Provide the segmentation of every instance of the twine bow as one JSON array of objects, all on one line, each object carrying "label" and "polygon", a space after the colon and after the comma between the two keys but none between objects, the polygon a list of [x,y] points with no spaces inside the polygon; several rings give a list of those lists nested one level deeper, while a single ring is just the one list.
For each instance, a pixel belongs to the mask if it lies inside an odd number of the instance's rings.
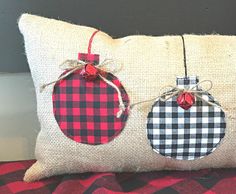
[{"label": "twine bow", "polygon": [[[228,111],[235,111],[236,109],[236,107],[227,108],[223,109],[219,104],[209,101],[205,99],[201,96],[198,94],[203,94],[211,90],[213,85],[212,81],[208,80],[203,80],[191,88],[187,88],[189,89],[183,88],[183,89],[178,87],[169,85],[164,87],[161,89],[160,90],[160,95],[151,99],[141,101],[134,103],[130,105],[130,109],[131,109],[135,106],[140,104],[145,103],[151,102],[159,98],[160,100],[165,102],[166,101],[173,97],[178,95],[183,92],[190,92],[196,97],[201,99],[210,105],[215,106],[219,108],[223,111],[225,112]],[[207,90],[193,90],[202,84],[202,83],[207,82],[211,84]],[[236,119],[236,116],[230,115],[227,117],[230,119]],[[163,93],[164,88],[165,90],[170,89],[170,88],[172,89],[168,91]]]},{"label": "twine bow", "polygon": [[[83,68],[87,63],[83,61],[79,60],[65,60],[64,62],[59,65],[60,69],[68,71],[66,73],[61,75],[57,80],[44,84],[40,87],[40,92],[43,92],[46,87],[50,85],[58,82],[64,79],[76,71]],[[119,118],[120,118],[123,112],[125,111],[126,107],[124,102],[122,98],[120,89],[111,81],[107,79],[99,73],[98,76],[105,82],[116,90],[118,95],[119,105],[119,110],[117,113],[116,117]],[[103,62],[97,65],[96,64],[96,68],[99,70],[103,70],[101,68],[108,64],[114,60],[109,59],[105,59]],[[115,71],[114,69],[113,71]],[[110,70],[109,72],[111,72]]]},{"label": "twine bow", "polygon": [[[216,103],[209,101],[205,99],[200,95],[198,94],[202,94],[206,93],[212,89],[213,84],[211,80],[203,80],[192,87],[190,88],[180,88],[176,86],[172,86],[170,85],[166,86],[160,90],[160,94],[158,98],[162,101],[166,101],[175,96],[177,96],[182,93],[187,92],[191,93],[192,94],[196,97],[204,101],[210,105],[215,106],[222,109],[222,107]],[[211,85],[205,90],[196,90],[197,87],[201,86],[202,83],[208,83]],[[163,93],[163,90],[170,88],[171,88],[171,90]]]},{"label": "twine bow", "polygon": [[[133,103],[130,107],[131,109],[135,106],[139,104],[145,103],[148,102],[155,100],[159,98],[160,100],[165,102],[166,101],[173,97],[178,95],[183,92],[187,92],[191,93],[196,97],[201,99],[207,103],[213,106],[216,106],[222,109],[223,110],[221,106],[213,102],[211,102],[205,99],[201,96],[198,94],[203,94],[211,90],[213,85],[211,80],[203,80],[194,86],[190,88],[180,88],[176,86],[168,85],[160,89],[159,96],[155,97],[151,99],[142,101],[135,103]],[[206,82],[210,83],[210,87],[206,90],[194,90],[199,86],[203,83]],[[163,92],[163,90],[167,91],[165,90],[170,89],[166,92]]]}]

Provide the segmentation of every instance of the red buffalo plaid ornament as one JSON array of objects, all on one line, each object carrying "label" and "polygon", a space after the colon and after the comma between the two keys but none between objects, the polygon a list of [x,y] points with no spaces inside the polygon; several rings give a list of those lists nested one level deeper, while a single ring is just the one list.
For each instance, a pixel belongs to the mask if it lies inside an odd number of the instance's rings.
[{"label": "red buffalo plaid ornament", "polygon": [[[128,118],[129,106],[129,97],[119,79],[109,72],[107,72],[97,66],[99,63],[99,54],[91,54],[91,47],[92,39],[98,31],[95,31],[89,41],[88,53],[78,53],[78,61],[76,62],[75,67],[69,68],[64,72],[60,76],[57,81],[49,83],[43,86],[42,90],[48,85],[55,82],[52,98],[54,115],[59,127],[64,134],[64,135],[73,140],[80,143],[95,145],[104,144],[109,142],[119,135],[124,127]],[[78,63],[82,61],[84,63]]]},{"label": "red buffalo plaid ornament", "polygon": [[189,92],[182,92],[182,94],[181,92],[177,98],[177,104],[185,110],[187,110],[192,107],[192,106],[195,102],[195,98],[193,94]]},{"label": "red buffalo plaid ornament", "polygon": [[[96,145],[108,143],[120,134],[126,123],[128,116],[129,97],[121,83],[117,77],[110,73],[104,73],[106,79],[110,81],[117,86],[121,93],[122,99],[126,106],[126,107],[119,118],[117,116],[117,112],[119,112],[119,100],[117,91],[111,86],[105,82],[99,77],[91,82],[85,79],[81,75],[82,70],[79,69],[54,85],[53,96],[52,95],[53,103],[53,109],[55,118],[61,130],[65,136],[77,142],[87,144]],[[62,73],[66,75],[66,72]]]}]

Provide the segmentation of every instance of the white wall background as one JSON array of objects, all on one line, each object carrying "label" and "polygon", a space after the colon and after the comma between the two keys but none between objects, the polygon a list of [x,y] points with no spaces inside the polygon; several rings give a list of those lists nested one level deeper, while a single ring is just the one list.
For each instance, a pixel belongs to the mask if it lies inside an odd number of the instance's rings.
[{"label": "white wall background", "polygon": [[9,161],[13,160],[34,159],[34,150],[37,132],[39,131],[39,124],[37,119],[36,106],[36,102],[34,89],[33,82],[31,78],[30,73],[14,73],[10,74],[6,73],[0,73],[0,134],[0,161]]}]

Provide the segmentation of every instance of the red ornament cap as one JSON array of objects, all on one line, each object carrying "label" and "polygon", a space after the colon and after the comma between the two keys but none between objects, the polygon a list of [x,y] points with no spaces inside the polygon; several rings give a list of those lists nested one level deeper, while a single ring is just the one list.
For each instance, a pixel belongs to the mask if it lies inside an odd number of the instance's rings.
[{"label": "red ornament cap", "polygon": [[182,94],[181,92],[177,98],[177,102],[180,107],[186,110],[187,110],[192,107],[192,106],[195,102],[195,97],[192,93],[188,92],[182,92]]},{"label": "red ornament cap", "polygon": [[82,70],[81,70],[80,74],[85,80],[90,81],[91,81],[95,80],[98,76],[99,72],[97,68],[92,64],[86,64]]}]

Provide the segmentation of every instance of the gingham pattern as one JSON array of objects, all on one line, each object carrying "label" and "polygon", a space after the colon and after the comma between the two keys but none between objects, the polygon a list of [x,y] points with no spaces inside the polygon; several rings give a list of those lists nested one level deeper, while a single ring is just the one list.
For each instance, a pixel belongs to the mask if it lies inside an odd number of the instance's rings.
[{"label": "gingham pattern", "polygon": [[[55,84],[52,99],[53,97],[53,109],[56,120],[62,132],[68,137],[77,142],[95,145],[107,143],[116,137],[121,132],[124,127],[128,117],[128,110],[124,111],[120,118],[116,118],[116,115],[119,110],[119,104],[117,91],[112,87],[99,78],[94,81],[86,81],[80,74],[81,70],[78,70],[61,81]],[[124,88],[118,79],[110,73],[102,72],[103,76],[107,79],[111,81],[120,89],[124,103],[128,106],[129,102],[128,96]]]},{"label": "gingham pattern", "polygon": [[[165,102],[158,99],[153,106],[151,111],[148,115],[147,126],[148,139],[150,140],[151,145],[154,150],[164,156],[174,158],[180,160],[191,160],[203,157],[213,152],[225,134],[226,125],[224,112],[219,107],[210,105],[198,98],[197,98],[195,103],[190,109],[186,110],[182,109],[177,103],[176,100],[177,96],[175,96]],[[181,88],[191,86],[189,87],[195,86],[199,79],[195,77],[189,77],[188,80],[180,78],[177,78],[177,85]],[[218,104],[209,93],[202,94],[202,97],[207,100]]]},{"label": "gingham pattern", "polygon": [[90,173],[72,174],[56,176],[31,183],[27,183],[22,181],[25,171],[36,161],[21,161],[17,162],[6,162],[0,163],[0,194],[73,194],[119,194],[125,193],[134,194],[209,194],[235,194],[236,192],[235,182],[236,178],[236,169],[212,169],[214,170],[207,169],[196,171],[169,171],[129,173]]}]

